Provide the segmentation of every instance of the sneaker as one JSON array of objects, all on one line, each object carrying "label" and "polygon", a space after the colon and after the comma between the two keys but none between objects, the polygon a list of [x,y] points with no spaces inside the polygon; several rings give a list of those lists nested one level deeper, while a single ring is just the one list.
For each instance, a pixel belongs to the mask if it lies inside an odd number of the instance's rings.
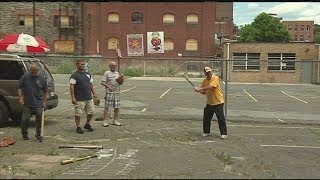
[{"label": "sneaker", "polygon": [[115,120],[113,121],[113,125],[120,126],[121,126],[121,123],[119,121]]},{"label": "sneaker", "polygon": [[81,127],[77,127],[76,132],[79,134],[84,134],[83,129],[82,131]]},{"label": "sneaker", "polygon": [[90,132],[94,131],[94,129],[92,128],[90,124],[85,124],[84,128],[88,130]]},{"label": "sneaker", "polygon": [[104,120],[102,124],[103,127],[108,127],[109,124],[108,124],[106,120]]},{"label": "sneaker", "polygon": [[38,141],[42,142],[42,137],[40,135],[36,134],[35,136]]},{"label": "sneaker", "polygon": [[227,135],[221,135],[221,139],[226,139],[227,137]]},{"label": "sneaker", "polygon": [[202,136],[203,137],[211,136],[211,133],[203,133]]},{"label": "sneaker", "polygon": [[29,141],[29,140],[28,136],[23,136],[23,140],[28,141]]}]

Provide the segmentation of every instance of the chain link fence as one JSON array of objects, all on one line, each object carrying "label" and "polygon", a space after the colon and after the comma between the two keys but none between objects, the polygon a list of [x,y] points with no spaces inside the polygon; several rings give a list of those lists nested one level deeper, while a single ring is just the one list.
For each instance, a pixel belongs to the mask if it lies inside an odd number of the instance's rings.
[{"label": "chain link fence", "polygon": [[[203,108],[206,103],[206,99],[203,95],[196,93],[187,81],[183,78],[183,74],[187,72],[194,85],[199,86],[204,77],[202,69],[206,66],[213,68],[214,72],[221,80],[221,86],[225,96],[225,112],[227,120],[238,121],[245,121],[291,123],[301,122],[312,123],[320,119],[318,112],[320,96],[318,67],[319,62],[315,60],[295,60],[294,63],[288,62],[261,60],[257,61],[229,60],[215,59],[211,57],[205,58],[196,58],[180,57],[178,58],[123,58],[119,61],[120,71],[125,77],[125,83],[121,87],[121,118],[181,119],[193,119],[202,120]],[[54,77],[56,84],[56,92],[59,96],[59,106],[51,112],[57,116],[68,116],[73,117],[73,111],[69,91],[69,76],[76,70],[75,63],[76,59],[84,59],[88,64],[87,69],[93,76],[95,89],[103,101],[96,108],[95,118],[101,118],[103,113],[105,90],[100,84],[103,73],[109,69],[108,62],[112,60],[117,62],[117,59],[97,56],[44,56],[39,58],[44,60]]]}]

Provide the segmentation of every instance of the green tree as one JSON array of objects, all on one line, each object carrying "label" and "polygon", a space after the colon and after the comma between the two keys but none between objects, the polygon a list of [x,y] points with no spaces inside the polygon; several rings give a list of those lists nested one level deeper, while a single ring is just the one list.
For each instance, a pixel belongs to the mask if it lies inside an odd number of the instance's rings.
[{"label": "green tree", "polygon": [[291,36],[289,32],[286,28],[280,21],[279,19],[271,16],[264,12],[263,12],[256,17],[252,23],[244,26],[240,29],[240,36],[239,41],[244,42],[288,42],[292,40]]},{"label": "green tree", "polygon": [[315,23],[314,30],[314,42],[316,43],[320,43],[320,25],[316,24]]}]

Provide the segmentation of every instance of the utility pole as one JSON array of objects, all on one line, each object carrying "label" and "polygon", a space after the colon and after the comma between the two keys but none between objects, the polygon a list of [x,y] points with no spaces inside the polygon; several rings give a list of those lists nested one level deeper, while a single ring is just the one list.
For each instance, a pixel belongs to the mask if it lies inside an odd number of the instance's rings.
[{"label": "utility pole", "polygon": [[33,0],[33,35],[35,38],[36,34],[36,23],[35,25],[36,19],[35,6],[35,1]]}]

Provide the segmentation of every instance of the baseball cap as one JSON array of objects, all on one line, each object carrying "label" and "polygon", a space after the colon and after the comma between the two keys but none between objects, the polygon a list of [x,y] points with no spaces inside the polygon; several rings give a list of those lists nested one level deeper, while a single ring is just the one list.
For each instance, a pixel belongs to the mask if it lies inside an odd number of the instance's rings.
[{"label": "baseball cap", "polygon": [[209,72],[213,70],[209,67],[205,67],[204,70],[205,72]]}]

